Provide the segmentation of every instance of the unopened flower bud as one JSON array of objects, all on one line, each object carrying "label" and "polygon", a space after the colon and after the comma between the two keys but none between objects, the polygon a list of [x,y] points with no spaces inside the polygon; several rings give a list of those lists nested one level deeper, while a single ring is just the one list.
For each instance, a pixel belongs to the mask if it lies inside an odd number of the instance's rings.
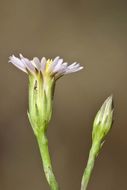
[{"label": "unopened flower bud", "polygon": [[109,96],[105,101],[98,112],[96,116],[93,124],[92,138],[93,142],[94,140],[97,141],[95,140],[102,142],[103,142],[103,141],[105,137],[108,133],[110,130],[112,126],[113,116],[113,100],[112,96]]}]

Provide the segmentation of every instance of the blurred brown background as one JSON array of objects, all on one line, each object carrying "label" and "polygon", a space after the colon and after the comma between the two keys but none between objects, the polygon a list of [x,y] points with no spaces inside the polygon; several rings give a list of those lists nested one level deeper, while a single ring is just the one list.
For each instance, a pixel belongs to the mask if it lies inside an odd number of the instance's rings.
[{"label": "blurred brown background", "polygon": [[80,72],[64,77],[58,81],[55,93],[54,108],[53,118],[48,131],[49,143],[55,173],[62,189],[71,190],[76,190],[80,189],[80,183],[82,174],[86,163],[91,142],[91,129],[94,116],[104,100],[112,93],[114,95],[115,107],[115,120],[112,132],[110,133],[96,164],[88,190],[127,190],[127,88],[127,2],[120,0],[90,0],[88,1],[78,0],[12,0],[0,0],[0,62],[1,66],[0,73],[0,86],[1,90],[0,97],[0,104],[1,108],[0,119],[0,190],[49,190],[43,172],[39,152],[32,130],[29,124],[26,112],[28,107],[27,102],[28,84],[27,75],[17,69],[8,63],[8,57],[12,54],[18,55],[20,53],[29,58],[36,56],[40,57],[44,56],[53,58],[59,54],[66,61],[70,62],[78,61],[86,68]]}]

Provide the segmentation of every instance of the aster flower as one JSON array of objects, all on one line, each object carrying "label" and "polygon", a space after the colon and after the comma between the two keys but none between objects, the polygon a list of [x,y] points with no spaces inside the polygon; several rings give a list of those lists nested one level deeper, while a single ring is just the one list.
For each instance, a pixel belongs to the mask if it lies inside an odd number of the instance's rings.
[{"label": "aster flower", "polygon": [[23,57],[21,53],[19,58],[13,55],[9,57],[9,62],[10,62],[18,68],[24,72],[28,74],[29,80],[29,106],[28,117],[33,130],[35,135],[36,136],[40,151],[44,169],[45,175],[46,177],[51,190],[58,190],[59,188],[53,172],[51,161],[48,148],[48,140],[46,136],[46,134],[47,128],[51,118],[52,112],[52,104],[55,86],[56,80],[63,76],[64,75],[71,73],[76,72],[84,68],[78,63],[75,62],[69,66],[68,63],[63,61],[64,60],[59,57],[54,58],[56,59],[47,59],[44,57],[40,60],[36,57],[34,57],[31,61],[27,58]]},{"label": "aster flower", "polygon": [[[64,75],[71,73],[76,72],[82,69],[83,69],[83,67],[79,65],[81,64],[75,62],[70,65],[69,66],[67,62],[64,62],[62,58],[57,57],[54,59],[46,59],[44,56],[40,61],[39,58],[35,57],[31,60],[30,61],[27,57],[26,59],[21,53],[18,58],[13,55],[9,57],[9,62],[10,62],[18,68],[24,72],[28,74],[29,78],[29,113],[28,113],[30,121],[34,130],[35,134],[37,134],[38,126],[38,121],[40,117],[41,126],[45,126],[45,128],[47,128],[47,124],[48,124],[51,118],[52,110],[52,102],[54,93],[55,83],[57,79]],[[44,124],[45,121],[45,125]]]},{"label": "aster flower", "polygon": [[45,75],[49,75],[54,78],[57,79],[62,76],[71,73],[76,72],[82,69],[83,69],[83,67],[79,65],[81,64],[75,62],[70,65],[67,64],[69,63],[62,61],[64,60],[59,57],[56,57],[56,58],[52,60],[53,59],[47,59],[44,57],[40,60],[36,57],[35,57],[31,60],[30,60],[27,58],[23,57],[22,53],[21,55],[20,53],[20,58],[16,57],[13,55],[9,57],[9,62],[10,62],[16,66],[16,67],[25,72],[28,74],[30,73],[34,75],[36,75],[37,72],[41,72],[43,76]]}]

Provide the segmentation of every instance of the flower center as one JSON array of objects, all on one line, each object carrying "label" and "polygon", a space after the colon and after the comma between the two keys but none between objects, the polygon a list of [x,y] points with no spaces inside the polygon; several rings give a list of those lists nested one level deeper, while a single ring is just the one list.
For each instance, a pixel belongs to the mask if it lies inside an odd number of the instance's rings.
[{"label": "flower center", "polygon": [[53,59],[48,59],[46,63],[46,72],[48,72],[49,68],[53,61],[51,60]]}]

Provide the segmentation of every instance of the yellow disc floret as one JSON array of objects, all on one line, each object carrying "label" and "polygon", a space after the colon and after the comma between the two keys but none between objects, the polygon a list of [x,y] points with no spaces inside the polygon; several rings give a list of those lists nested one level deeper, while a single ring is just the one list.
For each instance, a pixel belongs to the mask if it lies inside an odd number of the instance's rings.
[{"label": "yellow disc floret", "polygon": [[48,72],[49,70],[49,68],[53,61],[51,60],[53,59],[48,59],[46,63],[46,67],[45,71]]}]

